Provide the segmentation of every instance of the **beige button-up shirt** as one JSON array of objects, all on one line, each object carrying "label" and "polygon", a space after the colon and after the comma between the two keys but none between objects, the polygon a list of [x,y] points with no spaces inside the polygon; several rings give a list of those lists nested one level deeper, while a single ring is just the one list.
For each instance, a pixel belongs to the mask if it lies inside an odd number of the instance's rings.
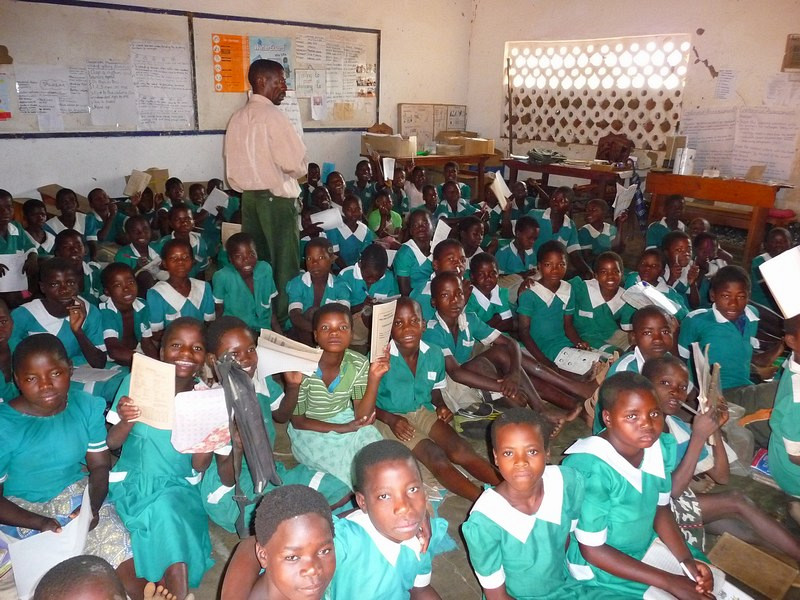
[{"label": "beige button-up shirt", "polygon": [[286,115],[268,99],[253,93],[246,105],[235,112],[229,121],[225,136],[224,153],[227,180],[236,191],[268,190],[276,197],[297,198],[301,191],[296,179],[307,172],[306,147]]}]

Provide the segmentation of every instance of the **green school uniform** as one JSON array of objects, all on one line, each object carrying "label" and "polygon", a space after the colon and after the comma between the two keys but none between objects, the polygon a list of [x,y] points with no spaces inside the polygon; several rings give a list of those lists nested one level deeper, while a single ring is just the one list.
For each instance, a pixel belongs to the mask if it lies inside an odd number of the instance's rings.
[{"label": "green school uniform", "polygon": [[598,436],[580,439],[565,451],[564,465],[573,468],[583,475],[585,482],[585,493],[577,525],[566,553],[570,571],[576,579],[586,582],[586,597],[607,598],[641,598],[648,588],[643,584],[619,578],[588,563],[581,554],[579,544],[596,547],[606,544],[637,560],[641,560],[656,538],[653,524],[657,507],[670,505],[671,475],[676,465],[676,441],[670,434],[662,434],[653,445],[645,449],[641,465],[637,469],[618,453],[609,442]]},{"label": "green school uniform", "polygon": [[423,286],[413,289],[409,297],[419,303],[422,311],[423,320],[427,322],[434,318],[436,310],[431,303],[431,285],[432,279],[429,279]]},{"label": "green school uniform", "polygon": [[513,197],[510,201],[512,205],[510,217],[511,221],[514,223],[523,216],[529,214],[532,210],[536,209],[536,197],[526,196],[523,202],[523,206],[520,208],[518,203]]},{"label": "green school uniform", "polygon": [[[205,270],[209,264],[209,252],[206,242],[199,233],[193,231],[189,233],[189,241],[192,248],[194,261],[193,266],[190,272],[190,277],[196,277],[200,272]],[[175,233],[161,237],[154,245],[157,252],[160,254],[167,241],[175,238]]]},{"label": "green school uniform", "polygon": [[[104,340],[113,339],[120,339],[123,335],[123,321],[122,316],[110,298],[99,306],[102,320],[103,332]],[[152,336],[148,305],[147,306],[141,299],[137,298],[132,305],[134,321],[133,331],[137,341],[141,342],[142,338]]]},{"label": "green school uniform", "polygon": [[[304,313],[314,305],[314,289],[309,271],[297,276],[288,282],[286,288],[286,292],[289,300],[288,311],[298,309]],[[319,306],[334,302],[339,302],[346,304],[343,298],[341,300],[338,295],[342,288],[336,284],[337,280],[336,276],[329,274],[325,288]],[[288,319],[284,329],[290,329],[292,325]]]},{"label": "green school uniform", "polygon": [[86,215],[85,230],[85,238],[87,242],[91,241],[98,242],[114,242],[122,230],[125,221],[127,217],[123,212],[117,212],[112,218],[113,220],[108,232],[102,239],[99,239],[99,234],[104,225],[104,220],[94,211]]},{"label": "green school uniform", "polygon": [[432,263],[430,257],[423,254],[417,245],[413,240],[407,240],[397,252],[392,267],[394,272],[397,277],[410,277],[411,289],[416,288],[424,284],[431,276],[433,272]]},{"label": "green school uniform", "polygon": [[[615,362],[611,366],[608,371],[607,378],[617,373],[626,372],[630,372],[640,374],[645,360],[638,347],[634,347],[634,349],[624,354]],[[599,399],[595,407],[595,413],[593,421],[592,430],[593,435],[596,435],[605,428],[601,417],[603,408],[602,403]]]},{"label": "green school uniform", "polygon": [[499,204],[497,204],[493,207],[482,201],[479,206],[485,209],[489,216],[488,220],[486,223],[486,234],[485,234],[481,244],[483,246],[487,245],[491,241],[491,237],[497,233],[502,222],[502,210]]},{"label": "green school uniform", "polygon": [[753,258],[750,269],[751,289],[751,293],[750,297],[752,302],[768,307],[781,314],[771,294],[767,294],[764,289],[764,280],[759,267],[765,262],[773,258],[769,253],[765,252]]},{"label": "green school uniform", "polygon": [[[645,243],[646,249],[653,248],[661,249],[661,242],[666,235],[673,230],[667,225],[666,216],[659,221],[654,222],[649,225],[647,229]],[[678,221],[677,231],[686,231],[686,226],[683,222]]]},{"label": "green school uniform", "polygon": [[412,373],[405,359],[401,356],[394,340],[389,343],[390,369],[382,378],[378,389],[377,402],[378,408],[391,413],[398,414],[410,413],[422,408],[432,411],[435,409],[431,401],[432,390],[446,388],[446,377],[444,356],[440,347],[420,341],[416,372]]},{"label": "green school uniform", "polygon": [[[400,600],[409,598],[411,589],[430,585],[432,573],[432,555],[430,551],[421,554],[420,543],[416,536],[399,544],[383,536],[370,521],[367,514],[359,509],[342,519],[334,519],[334,541],[336,552],[336,569],[328,591],[332,600],[350,600],[367,597],[377,600]],[[437,547],[447,535],[447,520],[432,517],[430,547]]]},{"label": "green school uniform", "polygon": [[25,234],[30,240],[40,257],[46,257],[51,256],[55,240],[55,235],[47,229],[42,229],[46,239],[41,243],[36,240],[25,230]]},{"label": "green school uniform", "polygon": [[[679,307],[677,312],[674,316],[681,323],[688,313],[687,300],[686,296],[678,292],[673,288],[669,286],[663,277],[659,277],[657,284],[653,287],[660,292]],[[640,282],[641,278],[635,271],[627,275],[625,279],[624,286],[626,289]]]},{"label": "green school uniform", "polygon": [[449,328],[437,311],[434,318],[428,322],[427,328],[423,334],[423,340],[428,343],[440,347],[444,356],[452,356],[459,365],[463,364],[471,359],[476,341],[485,345],[491,344],[501,335],[499,331],[488,326],[475,314],[462,312],[458,319],[458,332],[455,340]]},{"label": "green school uniform", "polygon": [[368,182],[363,189],[359,187],[357,180],[352,180],[347,182],[346,191],[350,192],[358,196],[361,201],[362,209],[363,213],[366,214],[371,210],[373,200],[376,190],[376,184],[373,182]]},{"label": "green school uniform", "polygon": [[166,281],[159,281],[147,292],[146,301],[150,312],[151,330],[156,333],[164,330],[169,322],[183,316],[190,317],[207,322],[215,319],[214,299],[210,284],[190,277],[190,292],[188,297],[182,295]]},{"label": "green school uniform", "polygon": [[[235,532],[240,510],[234,498],[235,487],[223,485],[217,469],[217,460],[212,460],[211,464],[203,476],[200,486],[200,493],[206,513],[214,522],[230,532]],[[307,486],[317,490],[324,495],[330,505],[334,505],[350,494],[348,487],[330,475],[307,467],[301,464],[289,470],[282,462],[275,460],[275,466],[282,485],[294,484]],[[253,380],[266,431],[270,444],[274,445],[276,434],[271,412],[278,409],[284,397],[283,388],[270,376],[260,377],[257,373]],[[249,499],[254,501],[257,497],[246,457],[243,456],[239,482],[242,492]],[[252,529],[253,518],[258,502],[253,502],[244,506],[244,523]],[[216,451],[217,454],[226,455],[231,452],[231,445]],[[268,482],[261,495],[265,494],[277,486]]]},{"label": "green school uniform", "polygon": [[[116,252],[114,261],[124,263],[136,271],[140,268],[137,260],[143,256],[135,247],[132,243],[121,248]],[[147,250],[147,255],[148,263],[156,260],[161,261],[158,251],[155,248],[153,244],[149,244]]]},{"label": "green school uniform", "polygon": [[[64,230],[68,229],[61,220],[59,216],[54,216],[46,221],[44,227],[53,233],[54,236]],[[79,212],[75,212],[75,221],[74,225],[71,229],[79,232],[83,236],[85,236],[86,226],[86,214]]]},{"label": "green school uniform", "polygon": [[[142,423],[135,423],[122,447],[120,457],[109,476],[109,495],[126,527],[130,531],[137,576],[152,581],[160,581],[169,565],[182,562],[187,564],[189,587],[198,587],[204,574],[213,564],[207,518],[204,512],[198,486],[202,475],[192,468],[192,454],[181,454],[171,445],[171,430],[160,430]],[[120,423],[120,417],[116,411],[120,398],[129,393],[130,379],[129,374],[121,385],[106,421],[113,425]]]},{"label": "green school uniform", "polygon": [[579,584],[568,573],[565,546],[577,523],[584,494],[584,484],[581,475],[570,467],[546,466],[542,478],[544,493],[539,509],[532,515],[520,512],[493,488],[487,488],[475,503],[461,528],[468,547],[470,561],[480,584],[483,589],[490,590],[504,585],[508,595],[518,600],[580,599]]},{"label": "green school uniform", "polygon": [[607,301],[603,298],[598,281],[594,279],[586,281],[579,277],[575,277],[569,281],[573,291],[575,312],[573,318],[573,322],[581,338],[589,344],[594,349],[611,352],[618,349],[609,344],[608,340],[620,329],[627,330],[631,329],[630,321],[635,310],[622,299],[623,289],[619,288],[613,298]]},{"label": "green school uniform", "polygon": [[757,308],[750,306],[746,307],[741,319],[744,330],[740,331],[736,324],[728,320],[713,306],[709,309],[699,309],[690,313],[682,323],[679,339],[679,351],[681,358],[688,361],[691,357],[691,343],[698,341],[702,350],[709,344],[709,364],[719,363],[721,367],[721,385],[723,390],[736,387],[752,385],[749,378],[751,360],[754,348],[760,348],[756,336],[759,318]]},{"label": "green school uniform", "polygon": [[[469,201],[471,197],[471,187],[464,183],[460,182],[456,182],[459,189],[459,194],[461,199]],[[439,198],[444,198],[443,189],[444,183],[441,183],[436,186],[436,193]]]},{"label": "green school uniform", "polygon": [[14,221],[9,221],[7,228],[7,233],[6,237],[0,236],[0,264],[4,255],[28,254],[37,253],[36,247],[33,241],[18,222]]},{"label": "green school uniform", "polygon": [[570,282],[562,281],[558,290],[554,293],[538,282],[534,283],[530,289],[526,290],[519,296],[518,313],[527,316],[531,319],[530,330],[531,337],[543,354],[550,360],[554,360],[562,349],[573,345],[566,335],[564,327],[564,315],[574,315],[575,310],[574,296]]},{"label": "green school uniform", "polygon": [[458,201],[455,209],[451,208],[448,202],[441,200],[438,204],[433,216],[434,222],[443,218],[460,218],[472,215],[479,211],[478,209],[470,204],[461,197]]},{"label": "green school uniform", "polygon": [[477,287],[473,286],[471,294],[464,311],[476,314],[485,324],[497,314],[503,320],[513,317],[514,310],[509,300],[508,293],[508,289],[496,285],[492,290],[487,298]]},{"label": "green school uniform", "polygon": [[333,247],[333,251],[338,254],[348,267],[354,264],[360,259],[361,254],[368,246],[372,244],[375,238],[374,234],[367,225],[362,222],[358,222],[355,232],[351,230],[348,226],[344,224],[336,229],[323,231],[323,236],[330,240]]},{"label": "green school uniform", "polygon": [[272,329],[272,301],[277,295],[271,266],[266,261],[257,261],[253,273],[253,293],[249,288],[240,274],[233,266],[229,265],[215,272],[212,279],[212,286],[215,304],[223,304],[224,309],[223,314],[239,317],[253,330]]},{"label": "green school uniform", "polygon": [[356,264],[341,271],[336,280],[336,297],[346,302],[352,307],[363,303],[368,296],[377,300],[384,300],[390,297],[399,295],[399,288],[395,277],[391,270],[387,269],[381,278],[368,288],[362,274],[360,264]]},{"label": "green school uniform", "polygon": [[82,266],[83,274],[83,288],[81,295],[93,305],[97,307],[104,298],[101,279],[101,273],[102,269],[100,264],[91,260],[90,262],[83,262]]},{"label": "green school uniform", "polygon": [[796,361],[798,357],[793,353],[784,363],[784,372],[780,379],[773,409],[769,422],[772,432],[770,438],[768,451],[770,472],[780,487],[788,494],[800,497],[800,466],[791,462],[791,457],[800,456],[800,365]]},{"label": "green school uniform", "polygon": [[511,242],[497,251],[496,256],[499,271],[501,275],[508,274],[520,274],[528,271],[536,267],[537,263],[537,257],[533,248],[525,250],[521,255],[514,241]]},{"label": "green school uniform", "polygon": [[537,209],[532,210],[529,214],[536,220],[539,225],[539,234],[533,249],[535,254],[539,248],[545,241],[556,240],[562,243],[566,247],[568,254],[581,249],[576,226],[569,216],[564,215],[561,227],[556,231],[553,230],[553,224],[551,220],[551,208],[545,210]]},{"label": "green school uniform", "polygon": [[396,190],[393,186],[389,191],[393,206],[393,209],[402,215],[408,214],[409,206],[408,196],[405,189]]},{"label": "green school uniform", "polygon": [[589,250],[596,256],[612,249],[612,242],[617,234],[617,227],[608,223],[604,223],[601,231],[599,231],[587,223],[579,229],[578,234],[579,242],[582,250]]}]

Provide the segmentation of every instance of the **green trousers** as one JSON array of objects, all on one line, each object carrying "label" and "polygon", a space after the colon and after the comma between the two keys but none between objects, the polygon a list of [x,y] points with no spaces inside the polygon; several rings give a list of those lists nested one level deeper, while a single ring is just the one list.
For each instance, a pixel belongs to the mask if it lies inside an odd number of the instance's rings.
[{"label": "green trousers", "polygon": [[254,239],[259,259],[269,262],[272,268],[278,294],[274,309],[279,322],[283,323],[288,317],[288,298],[286,294],[286,284],[299,273],[299,234],[295,199],[277,197],[267,191],[245,191],[242,196],[242,231],[251,235]]}]

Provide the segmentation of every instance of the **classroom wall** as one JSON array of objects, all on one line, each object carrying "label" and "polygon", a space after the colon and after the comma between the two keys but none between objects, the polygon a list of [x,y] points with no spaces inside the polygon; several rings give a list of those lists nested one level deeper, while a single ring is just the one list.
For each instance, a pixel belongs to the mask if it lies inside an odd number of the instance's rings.
[{"label": "classroom wall", "polygon": [[[735,69],[738,75],[735,92],[729,100],[714,100],[715,81],[706,65],[691,59],[684,91],[684,108],[703,108],[761,105],[767,80],[780,70],[787,34],[797,33],[800,20],[800,0],[765,0],[761,2],[742,0],[672,0],[668,2],[647,0],[636,3],[625,0],[606,0],[602,2],[588,2],[584,0],[473,0],[474,16],[470,48],[468,101],[468,127],[485,135],[499,137],[501,133],[504,91],[502,80],[504,64],[504,45],[506,41],[587,39],[660,33],[689,33],[701,59],[706,60],[716,69]],[[595,148],[575,145],[561,151],[577,157],[593,158]],[[800,191],[782,193],[781,201],[800,213]],[[800,159],[795,159],[792,182],[800,187]],[[524,153],[532,145],[520,146],[515,144],[514,153]],[[498,140],[498,146],[506,150],[507,142]],[[536,147],[548,147],[547,143],[535,142]]]},{"label": "classroom wall", "polygon": [[[266,18],[370,28],[382,30],[380,120],[396,128],[397,103],[404,102],[466,103],[467,81],[464,75],[468,67],[471,7],[471,0],[400,0],[392,3],[357,0],[334,2],[327,0],[230,0],[224,3],[212,0],[108,0],[106,4],[120,4]],[[124,186],[123,177],[133,168],[164,167],[188,182],[223,176],[222,135],[83,138],[79,137],[21,140],[0,140],[4,160],[0,172],[0,186],[21,197],[38,197],[37,186],[57,182],[84,194],[94,187],[103,187],[112,195],[120,194]],[[359,133],[355,132],[306,133],[305,138],[310,160],[334,162],[347,178],[351,178],[360,152]]]}]

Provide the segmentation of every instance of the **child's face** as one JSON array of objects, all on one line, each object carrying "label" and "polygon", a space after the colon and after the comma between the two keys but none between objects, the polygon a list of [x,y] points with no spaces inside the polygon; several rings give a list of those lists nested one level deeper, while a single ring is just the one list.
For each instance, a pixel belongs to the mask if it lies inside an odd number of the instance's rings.
[{"label": "child's face", "polygon": [[77,196],[73,193],[67,193],[60,198],[57,202],[57,207],[62,214],[66,214],[68,215],[73,214],[77,211],[78,205]]},{"label": "child's face", "polygon": [[5,344],[9,340],[13,330],[13,320],[10,315],[10,313],[6,306],[0,304],[0,344]]},{"label": "child's face", "polygon": [[465,304],[465,299],[461,283],[456,277],[450,277],[438,287],[438,294],[432,296],[431,300],[433,307],[444,317],[456,320],[463,311]]},{"label": "child's face", "polygon": [[729,282],[716,289],[712,289],[710,293],[710,298],[719,312],[729,321],[735,321],[743,314],[749,299],[749,291],[745,285],[739,282]]},{"label": "child's face", "polygon": [[332,173],[329,177],[327,186],[329,190],[331,197],[342,198],[344,193],[345,186],[345,182],[341,174],[337,173]]},{"label": "child's face", "polygon": [[494,208],[498,203],[497,197],[495,195],[489,184],[487,184],[484,189],[484,202],[490,207]]},{"label": "child's face", "polygon": [[383,270],[370,266],[366,267],[361,264],[361,271],[362,277],[365,283],[368,288],[373,285],[383,277],[386,271],[384,268]]},{"label": "child's face", "polygon": [[541,280],[543,284],[549,283],[554,284],[562,280],[565,276],[567,267],[566,258],[561,252],[547,252],[538,264],[538,268],[541,275]]},{"label": "child's face", "polygon": [[174,211],[169,220],[171,227],[176,234],[187,236],[194,229],[194,220],[190,210],[186,209],[181,209]]},{"label": "child's face", "polygon": [[525,227],[516,232],[515,233],[515,240],[518,245],[524,252],[533,248],[538,237],[539,231],[538,227]]},{"label": "child's face", "polygon": [[481,242],[483,239],[483,225],[480,223],[473,225],[463,232],[461,238],[462,244],[471,249],[475,250],[479,247]]},{"label": "child's face", "polygon": [[6,225],[12,220],[13,216],[13,210],[12,201],[10,197],[6,196],[0,196],[0,224]]},{"label": "child's face", "polygon": [[370,180],[372,176],[372,172],[371,165],[367,162],[362,162],[357,166],[355,174],[358,181],[362,183],[366,183]]},{"label": "child's face", "polygon": [[602,290],[615,295],[620,286],[622,277],[622,272],[619,263],[613,259],[605,259],[597,262],[595,269],[596,278]]},{"label": "child's face", "polygon": [[666,205],[665,210],[665,214],[668,220],[675,220],[680,219],[683,213],[684,205],[684,199],[677,199],[679,200],[674,200]]},{"label": "child's face", "polygon": [[255,375],[258,362],[258,357],[256,349],[256,344],[252,334],[249,329],[240,327],[226,331],[220,338],[214,357],[218,358],[227,353],[231,354],[233,358],[251,378]]},{"label": "child's face", "polygon": [[46,275],[40,282],[40,290],[47,299],[53,302],[66,306],[70,306],[74,303],[79,291],[80,281],[77,276],[70,268],[66,270],[51,272]]},{"label": "child's face", "polygon": [[154,195],[152,189],[148,187],[142,192],[140,202],[140,208],[147,212],[151,211],[153,209]]},{"label": "child's face", "polygon": [[193,257],[191,251],[183,244],[173,246],[165,256],[163,260],[163,268],[168,272],[171,277],[182,279],[188,278],[193,265]]},{"label": "child's face", "polygon": [[312,203],[320,209],[325,211],[331,207],[331,197],[330,193],[326,187],[317,187],[312,195]]},{"label": "child's face", "polygon": [[166,190],[168,198],[174,203],[182,200],[184,196],[184,188],[182,183],[172,185],[169,189]]},{"label": "child's face", "polygon": [[130,239],[132,243],[140,247],[143,247],[149,244],[151,239],[151,227],[145,219],[137,219],[128,224],[127,231]]},{"label": "child's face", "polygon": [[417,169],[412,172],[411,179],[413,184],[419,189],[420,189],[425,185],[426,181],[426,173],[424,169]]},{"label": "child's face", "polygon": [[63,258],[68,259],[76,265],[82,265],[85,249],[81,235],[77,233],[63,236],[58,247],[54,247],[54,255]]},{"label": "child's face", "polygon": [[204,203],[206,196],[204,188],[201,186],[194,186],[190,188],[189,198],[195,205],[200,206]]},{"label": "child's face", "polygon": [[673,347],[673,334],[671,326],[663,316],[657,315],[653,315],[641,320],[633,331],[633,342],[646,360],[663,356]]},{"label": "child's face", "polygon": [[692,248],[691,242],[688,239],[680,238],[672,242],[672,243],[667,249],[667,254],[670,264],[677,264],[682,267],[686,267],[691,262]]},{"label": "child's face", "polygon": [[595,202],[591,202],[586,205],[586,217],[585,215],[586,222],[593,225],[602,223],[605,216],[605,212],[604,207],[599,203]]},{"label": "child's face", "polygon": [[773,257],[777,256],[791,248],[792,244],[791,240],[786,235],[784,232],[778,232],[768,236],[765,245],[766,251]]},{"label": "child's face", "polygon": [[186,379],[194,377],[200,370],[206,358],[206,350],[204,338],[201,328],[190,325],[185,325],[171,330],[169,335],[164,338],[161,345],[160,357],[162,361],[176,366],[176,378]]},{"label": "child's face", "polygon": [[442,253],[438,259],[433,260],[433,269],[435,273],[450,271],[456,272],[459,276],[463,276],[466,266],[466,260],[463,249],[459,246],[454,245],[449,247]]},{"label": "child's face", "polygon": [[393,180],[393,187],[401,188],[405,185],[406,179],[406,175],[404,169],[395,169]]},{"label": "child's face", "polygon": [[654,376],[651,380],[656,390],[658,399],[659,407],[662,413],[666,415],[673,415],[677,414],[681,407],[681,403],[685,402],[688,394],[688,371],[685,367],[681,367],[670,365],[666,365],[662,371]]},{"label": "child's face", "polygon": [[29,225],[30,226],[40,228],[43,226],[47,219],[47,215],[45,207],[41,206],[37,206],[30,210],[26,216],[26,219]]},{"label": "child's face", "polygon": [[688,226],[690,237],[693,239],[699,234],[710,230],[710,225],[707,220],[697,217],[699,218],[692,219]]},{"label": "child's face", "polygon": [[368,515],[371,522],[383,536],[397,543],[414,538],[426,513],[426,497],[418,468],[408,460],[390,460],[373,465],[367,469],[363,492],[356,492],[356,499],[360,508]]},{"label": "child's face", "polygon": [[524,182],[518,181],[512,185],[511,190],[514,200],[524,200],[527,196],[527,189]]},{"label": "child's face", "polygon": [[418,348],[424,329],[424,322],[421,313],[416,310],[412,305],[407,304],[403,304],[396,309],[394,317],[391,336],[398,348],[410,351],[414,351]]},{"label": "child's face", "polygon": [[93,195],[90,204],[95,213],[103,219],[109,218],[111,201],[106,192],[101,190]]},{"label": "child's face", "polygon": [[448,165],[444,167],[443,174],[445,181],[456,181],[458,176],[458,167],[454,165]]},{"label": "child's face", "polygon": [[513,489],[519,491],[531,490],[540,484],[547,462],[549,454],[540,430],[532,425],[528,424],[510,424],[502,427],[496,432],[496,446],[493,450],[494,460],[505,482]]},{"label": "child's face", "polygon": [[443,194],[444,198],[451,206],[457,204],[460,198],[460,192],[457,185],[450,184],[446,184],[443,189]]},{"label": "child's face", "polygon": [[330,313],[321,318],[318,323],[314,333],[317,344],[325,351],[334,352],[343,352],[349,346],[352,335],[350,322],[345,314],[337,313]]},{"label": "child's face", "polygon": [[713,239],[705,239],[699,244],[695,248],[696,259],[698,263],[704,264],[711,260],[717,255],[718,245]]},{"label": "child's face", "polygon": [[314,186],[318,184],[321,177],[321,174],[319,166],[314,164],[309,166],[307,173],[307,179],[308,183]]},{"label": "child's face", "polygon": [[350,223],[355,223],[361,220],[363,216],[363,212],[361,206],[360,201],[356,199],[351,199],[346,201],[343,207],[343,221]]},{"label": "child's face", "polygon": [[330,525],[322,516],[315,513],[308,513],[281,522],[265,545],[256,544],[256,556],[269,582],[269,598],[281,598],[287,600],[319,600],[324,594],[333,576],[336,565],[335,549]]},{"label": "child's face", "polygon": [[50,352],[33,353],[22,361],[15,370],[14,377],[21,394],[34,413],[41,416],[57,414],[65,407],[70,384],[71,366],[68,362],[59,359]]},{"label": "child's face", "polygon": [[384,195],[379,195],[375,200],[375,205],[376,207],[382,215],[388,215],[392,209],[392,205],[391,201],[388,197]]},{"label": "child's face", "polygon": [[427,245],[430,241],[432,233],[431,232],[431,223],[427,215],[418,211],[412,215],[410,224],[409,225],[409,230],[411,237],[418,245],[421,244]]},{"label": "child's face", "polygon": [[138,290],[138,286],[135,278],[132,273],[126,270],[115,273],[110,279],[105,289],[106,293],[117,307],[128,307],[132,305],[137,298]]},{"label": "child's face", "polygon": [[330,272],[332,264],[334,260],[334,256],[330,248],[320,247],[306,247],[305,259],[306,269],[313,277],[326,277]]},{"label": "child's face", "polygon": [[609,410],[605,409],[602,414],[604,423],[608,431],[608,440],[617,451],[624,456],[634,454],[653,445],[657,440],[663,429],[663,417],[656,398],[652,392],[646,389],[621,391],[613,407]]},{"label": "child's face", "polygon": [[569,201],[565,194],[558,192],[560,193],[555,193],[551,196],[550,205],[551,213],[555,213],[561,215],[566,214],[569,208]]},{"label": "child's face", "polygon": [[423,200],[426,206],[430,210],[435,210],[437,206],[438,202],[438,198],[436,192],[434,188],[427,188],[423,190]]},{"label": "child's face", "polygon": [[662,261],[659,257],[652,254],[645,254],[640,260],[637,269],[640,279],[652,285],[656,285],[659,277],[662,273],[664,266]]},{"label": "child's face", "polygon": [[256,249],[254,243],[241,243],[232,248],[232,252],[229,256],[229,260],[234,267],[241,275],[246,277],[252,275],[256,266],[258,258]]},{"label": "child's face", "polygon": [[477,268],[470,271],[470,279],[474,284],[483,294],[488,296],[497,284],[499,275],[497,265],[493,262],[484,262],[479,264]]}]

